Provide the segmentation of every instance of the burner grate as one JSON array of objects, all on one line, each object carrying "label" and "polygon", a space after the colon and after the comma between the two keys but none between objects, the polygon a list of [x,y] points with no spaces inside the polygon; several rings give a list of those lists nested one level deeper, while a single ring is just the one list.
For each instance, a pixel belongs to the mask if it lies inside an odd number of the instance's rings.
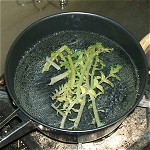
[{"label": "burner grate", "polygon": [[[148,130],[147,127],[149,124],[148,125],[147,121],[149,122],[150,121],[150,109],[148,114],[147,115],[149,119],[146,121],[146,112],[148,112],[148,109],[144,108],[137,107],[133,113],[125,120],[117,130],[117,131],[108,137],[105,138],[94,142],[83,144],[68,144],[59,142],[51,139],[45,136],[39,132],[37,131],[33,131],[33,132],[22,137],[18,140],[10,144],[2,149],[3,150],[43,150],[41,149],[47,150],[52,149],[50,150],[71,149],[80,149],[80,150],[92,148],[90,149],[110,149],[114,150],[118,148],[123,149],[135,150],[140,148],[140,149],[147,147],[147,150],[149,149],[147,145],[150,142],[150,131],[148,127]],[[13,105],[12,104],[10,100],[4,85],[5,85],[3,76],[1,77],[0,78],[0,104],[5,107],[0,107],[0,122],[4,119],[15,110],[15,106]],[[9,125],[5,126],[3,132],[7,132],[10,128],[14,127],[19,121],[16,117]],[[149,93],[150,91],[149,84],[147,86],[147,90],[145,90]],[[117,143],[118,139],[123,139]],[[148,131],[145,132],[146,128],[147,130]],[[116,146],[120,146],[121,147],[116,147]]]}]

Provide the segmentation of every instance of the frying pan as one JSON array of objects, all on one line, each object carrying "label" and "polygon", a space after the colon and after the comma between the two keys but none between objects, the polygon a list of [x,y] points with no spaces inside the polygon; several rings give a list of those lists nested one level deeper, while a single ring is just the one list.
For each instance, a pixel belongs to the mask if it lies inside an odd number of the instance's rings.
[{"label": "frying pan", "polygon": [[[0,147],[2,147],[10,142],[31,131],[36,128],[53,139],[70,143],[88,142],[96,140],[107,135],[117,128],[130,112],[131,113],[138,104],[142,97],[145,89],[148,75],[148,69],[145,55],[140,45],[132,34],[123,27],[114,21],[96,14],[77,12],[69,12],[67,13],[62,13],[46,17],[32,24],[20,34],[14,42],[10,49],[6,60],[5,75],[6,86],[13,102],[17,107],[16,111],[6,118],[0,125],[0,129],[11,120],[15,117],[19,117],[22,121],[18,126],[7,134],[2,136],[0,143]],[[97,42],[102,42],[105,47],[110,47],[116,49],[111,53],[102,55],[102,59],[105,61],[107,68],[103,71],[108,72],[108,68],[116,64],[120,64],[124,66],[119,75],[122,81],[115,81],[115,88],[105,87],[107,89],[104,95],[96,100],[97,104],[97,107],[102,107],[105,111],[99,113],[102,122],[102,126],[98,128],[92,125],[90,121],[93,113],[85,109],[81,121],[77,130],[69,130],[70,123],[66,121],[66,127],[63,129],[59,128],[60,117],[53,109],[51,106],[51,95],[54,90],[58,88],[61,83],[58,83],[53,86],[48,86],[50,78],[61,72],[52,69],[51,71],[42,73],[41,71],[46,57],[50,55],[51,52],[56,50],[65,44],[69,46],[73,50],[83,49]]]}]

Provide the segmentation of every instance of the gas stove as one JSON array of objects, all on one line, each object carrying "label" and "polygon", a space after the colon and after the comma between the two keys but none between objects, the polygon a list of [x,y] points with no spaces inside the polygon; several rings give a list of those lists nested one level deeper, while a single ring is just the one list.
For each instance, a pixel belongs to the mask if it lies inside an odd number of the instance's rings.
[{"label": "gas stove", "polygon": [[[38,131],[34,131],[30,133],[11,143],[3,148],[1,149],[4,150],[43,150],[41,149],[47,150],[51,149],[52,150],[60,150],[64,149],[69,150],[90,150],[90,149],[94,150],[99,150],[103,149],[108,150],[115,150],[119,149],[124,150],[128,149],[131,150],[135,150],[139,149],[141,150],[147,147],[147,150],[150,148],[148,148],[150,141],[150,131],[149,127],[150,117],[150,110],[147,108],[137,107],[124,121],[115,131],[106,137],[103,138],[93,142],[88,143],[70,144],[59,142],[48,137],[47,137]],[[4,120],[7,116],[13,112],[16,108],[13,104],[7,92],[4,81],[4,77],[2,76],[1,75],[0,82],[0,105],[3,107],[0,107],[0,122]],[[9,124],[4,127],[0,134],[1,136],[2,132],[8,133],[11,128],[12,128],[17,125],[20,121],[18,118],[13,119]],[[149,81],[146,92],[150,94],[150,81]]]},{"label": "gas stove", "polygon": [[[59,142],[48,137],[36,130],[22,137],[6,146],[1,149],[3,150],[64,150],[62,149],[69,150],[77,150],[75,149],[84,150],[118,150],[116,149],[123,150],[140,150],[144,149],[149,150],[150,148],[150,108],[137,107],[124,121],[115,131],[106,137],[93,142],[88,143],[70,144]],[[148,23],[146,21],[148,17],[145,17],[149,10],[144,8],[148,8],[148,0],[143,1],[133,0],[138,2],[129,2],[135,5],[130,5],[125,2],[115,3],[117,2],[112,2],[108,3],[106,8],[102,6],[106,6],[103,1],[99,6],[98,2],[92,3],[85,2],[85,1],[81,2],[71,1],[67,4],[67,0],[59,0],[60,4],[62,8],[67,5],[67,10],[90,11],[94,12],[97,11],[102,14],[114,19],[122,24],[127,28],[132,31],[133,34],[139,39],[148,32],[146,27]],[[0,122],[1,122],[16,109],[17,109],[15,105],[13,105],[12,101],[9,96],[4,81],[4,76],[0,76]],[[37,9],[42,10],[47,10],[51,8],[49,6],[53,5],[55,1],[51,0],[29,0],[24,4],[25,0],[17,0],[18,5],[26,6],[24,7],[18,6],[20,10],[21,8],[26,9],[33,4]],[[0,139],[2,132],[6,133],[20,122],[19,118],[16,118],[13,120],[0,131]],[[146,95],[150,98],[150,77],[149,80],[146,91],[145,95]],[[135,20],[136,23],[133,23],[132,20]],[[107,10],[107,7],[112,8]],[[141,21],[143,17],[143,24]],[[84,9],[81,9],[83,5]],[[134,13],[132,12],[134,8]],[[126,15],[128,17],[126,20]],[[85,9],[86,5],[87,9]]]}]

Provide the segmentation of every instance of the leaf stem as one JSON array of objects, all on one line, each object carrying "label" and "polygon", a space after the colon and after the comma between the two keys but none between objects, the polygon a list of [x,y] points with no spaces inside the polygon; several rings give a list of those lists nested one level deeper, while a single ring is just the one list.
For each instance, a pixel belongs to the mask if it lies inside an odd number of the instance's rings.
[{"label": "leaf stem", "polygon": [[76,129],[77,128],[81,118],[83,111],[86,101],[86,95],[83,97],[84,103],[80,105],[80,108],[76,119],[74,123],[74,127],[72,128]]},{"label": "leaf stem", "polygon": [[80,96],[81,91],[80,88],[81,84],[82,86],[83,79],[87,68],[89,64],[89,62],[90,64],[92,60],[96,54],[97,53],[92,53],[94,54],[90,55],[90,57],[85,64],[82,70],[80,78],[77,86],[77,90],[76,99],[71,103],[70,104],[68,108],[66,110],[65,114],[62,118],[62,119],[61,123],[60,128],[64,128],[64,125],[67,117],[69,113],[72,108],[77,102]]},{"label": "leaf stem", "polygon": [[98,59],[98,57],[96,57],[92,70],[91,77],[91,87],[93,87],[94,83],[94,76],[97,63]]},{"label": "leaf stem", "polygon": [[51,78],[51,83],[50,81],[49,85],[52,85],[57,82],[63,79],[69,75],[70,74],[70,70],[68,71],[67,71],[63,73]]},{"label": "leaf stem", "polygon": [[90,95],[92,101],[93,111],[95,119],[97,126],[98,127],[102,126],[101,125],[101,122],[100,121],[98,111],[96,105],[96,104],[94,96]]},{"label": "leaf stem", "polygon": [[70,83],[71,89],[74,85],[75,81],[75,67],[73,63],[72,59],[70,55],[68,55],[68,60],[70,65],[71,71]]}]

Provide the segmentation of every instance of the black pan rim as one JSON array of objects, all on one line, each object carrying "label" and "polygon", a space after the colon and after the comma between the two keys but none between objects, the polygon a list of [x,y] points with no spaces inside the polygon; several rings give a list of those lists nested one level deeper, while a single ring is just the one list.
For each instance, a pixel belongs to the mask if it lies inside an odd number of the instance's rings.
[{"label": "black pan rim", "polygon": [[20,34],[16,39],[12,45],[9,51],[6,59],[4,75],[5,80],[7,89],[10,96],[15,103],[18,108],[26,115],[32,120],[48,128],[50,128],[57,131],[66,132],[74,134],[76,133],[83,134],[88,132],[93,132],[104,129],[104,128],[108,128],[108,127],[112,126],[121,120],[125,118],[134,110],[142,98],[142,97],[144,94],[144,93],[146,86],[144,86],[142,90],[141,90],[137,100],[134,105],[130,107],[130,108],[125,114],[121,115],[119,119],[116,119],[112,122],[101,127],[87,130],[70,130],[58,128],[51,125],[46,125],[48,124],[43,123],[29,114],[19,105],[17,101],[18,101],[16,97],[13,93],[15,93],[9,87],[10,84],[7,71],[8,71],[8,65],[9,59],[13,50],[14,45],[15,45],[20,37],[24,35],[23,34],[31,28],[35,27],[34,26],[42,21],[46,20],[50,18],[56,17],[64,15],[88,15],[99,18],[103,19],[111,23],[113,23],[120,28],[125,31],[131,36],[134,41],[138,46],[140,51],[143,58],[145,58],[145,66],[147,70],[147,74],[145,71],[145,80],[143,84],[146,85],[148,78],[148,66],[147,64],[145,55],[143,50],[142,49],[142,48],[135,37],[127,30],[121,25],[111,19],[105,17],[97,14],[92,13],[80,12],[65,12],[63,13],[59,13],[54,15],[48,16],[45,17],[35,22],[29,26],[23,31]]}]

